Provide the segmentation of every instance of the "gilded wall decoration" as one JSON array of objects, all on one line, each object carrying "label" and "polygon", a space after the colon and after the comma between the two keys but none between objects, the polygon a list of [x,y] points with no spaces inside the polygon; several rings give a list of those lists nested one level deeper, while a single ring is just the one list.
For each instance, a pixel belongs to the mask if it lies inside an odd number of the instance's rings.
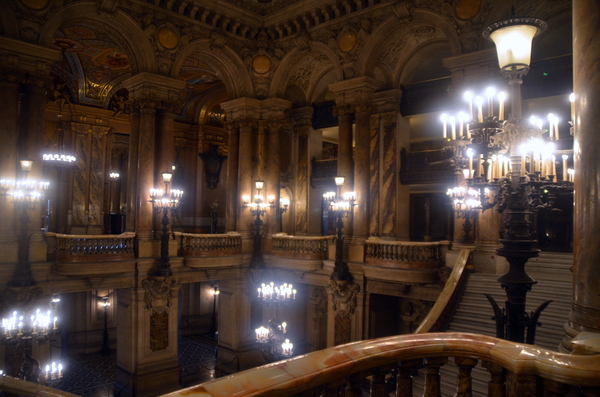
[{"label": "gilded wall decoration", "polygon": [[168,335],[169,321],[169,316],[168,312],[163,312],[159,313],[152,313],[150,317],[150,351],[156,351],[165,350],[168,346],[169,339]]},{"label": "gilded wall decoration", "polygon": [[172,292],[174,285],[177,283],[173,277],[167,277],[163,278],[150,278],[142,281],[142,286],[145,290],[144,301],[148,310],[151,311],[150,318],[150,349],[153,351],[163,350],[167,348],[169,343],[169,307],[171,306]]},{"label": "gilded wall decoration", "polygon": [[351,336],[351,317],[336,317],[335,320],[334,341],[334,345],[339,345],[351,342],[352,341]]},{"label": "gilded wall decoration", "polygon": [[172,290],[176,283],[176,280],[172,277],[165,277],[163,278],[149,278],[142,281],[142,286],[145,290],[144,301],[146,305],[146,308],[154,313],[160,313],[168,311],[169,307],[171,306]]}]

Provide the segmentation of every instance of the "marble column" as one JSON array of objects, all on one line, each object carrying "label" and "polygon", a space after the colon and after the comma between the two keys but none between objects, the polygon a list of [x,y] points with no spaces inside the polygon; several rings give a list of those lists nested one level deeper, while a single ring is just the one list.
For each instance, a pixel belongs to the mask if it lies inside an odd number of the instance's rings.
[{"label": "marble column", "polygon": [[266,126],[268,133],[268,163],[266,179],[266,190],[268,195],[274,195],[275,208],[271,209],[268,226],[268,235],[271,236],[277,233],[281,232],[280,227],[280,216],[282,216],[279,209],[281,178],[281,154],[280,137],[282,126],[282,120],[268,120]]},{"label": "marble column", "polygon": [[390,238],[396,237],[397,217],[397,201],[399,197],[405,201],[409,201],[409,196],[408,189],[402,189],[403,196],[400,196],[399,188],[405,188],[397,183],[399,172],[398,160],[397,129],[397,123],[398,115],[397,111],[382,114],[382,136],[380,144],[381,150],[381,154],[380,158],[381,164],[381,174],[380,178],[381,182],[380,205],[380,221],[381,227],[380,232],[381,236]]},{"label": "marble column", "polygon": [[130,120],[129,153],[128,162],[128,169],[127,176],[128,182],[126,190],[126,230],[133,233],[135,230],[138,208],[138,188],[137,184],[138,174],[137,166],[139,159],[139,148],[137,142],[139,141],[140,125],[140,110],[135,108],[131,111]]},{"label": "marble column", "polygon": [[[45,116],[46,96],[45,79],[29,76],[29,82],[24,87],[24,92],[21,99],[20,120],[19,153],[18,160],[27,159],[33,160],[32,168],[27,177],[34,180],[43,180],[42,169],[43,171],[42,157],[45,128]],[[32,234],[30,241],[42,242],[42,236],[40,230],[40,210],[37,206],[35,210],[29,210],[29,220],[28,229]],[[22,175],[19,171],[17,179]]]},{"label": "marble column", "polygon": [[[162,172],[174,172],[172,168],[174,166],[175,156],[174,122],[175,116],[174,105],[163,103],[162,109],[157,112],[157,129],[156,133],[157,137],[156,160],[154,171],[155,180],[154,181],[154,186],[163,188],[164,184],[162,176]],[[154,223],[153,228],[155,232],[156,238],[159,238],[159,232],[161,229],[161,215],[156,214],[154,218]],[[169,229],[172,228],[175,216],[171,213],[169,216]],[[169,188],[184,189],[181,185],[174,186],[175,179],[172,179]],[[185,201],[185,193],[183,198]]]},{"label": "marble column", "polygon": [[[351,105],[344,104],[334,106],[334,114],[338,116],[338,156],[337,175],[345,178],[344,184],[341,190],[342,193],[354,190],[354,167],[352,147],[353,143],[352,121],[353,115]],[[350,238],[353,233],[352,213],[344,222],[343,234],[345,238],[345,245],[350,244]]]},{"label": "marble column", "polygon": [[596,153],[599,147],[598,130],[600,123],[600,77],[597,66],[600,59],[600,41],[596,40],[600,32],[600,3],[583,0],[573,0],[573,50],[575,103],[574,126],[575,191],[574,200],[574,277],[572,306],[566,326],[566,337],[561,347],[566,350],[570,350],[568,341],[581,332],[591,332],[600,333],[600,284],[596,281],[600,280],[600,247],[597,240],[600,235],[600,224],[597,220],[600,216],[600,209],[598,186],[600,186],[600,156]]},{"label": "marble column", "polygon": [[159,111],[157,115],[158,123],[157,140],[158,144],[157,153],[157,158],[155,172],[157,178],[155,182],[158,187],[163,183],[161,174],[164,172],[172,172],[172,166],[174,165],[175,155],[174,121],[175,117],[175,111],[163,103],[163,109]]},{"label": "marble column", "polygon": [[295,235],[308,235],[308,219],[310,196],[310,178],[309,169],[311,162],[309,147],[309,141],[313,108],[303,108],[294,111],[292,115],[294,122],[294,133],[297,139],[297,161],[296,184],[294,201],[295,221]]},{"label": "marble column", "polygon": [[[247,195],[252,199],[256,193],[254,182],[252,162],[253,152],[255,145],[253,145],[253,132],[255,123],[250,120],[239,120],[240,132],[240,148],[244,148],[240,151],[238,177],[238,189],[240,196]],[[237,231],[247,238],[251,235],[252,229],[252,217],[248,209],[241,209],[237,225]],[[241,197],[237,199],[241,201]]]},{"label": "marble column", "polygon": [[357,201],[354,210],[353,236],[352,245],[363,245],[368,237],[369,227],[370,191],[370,171],[371,167],[370,154],[370,148],[371,144],[370,140],[371,104],[366,102],[361,102],[355,106],[356,124],[356,134],[354,152],[354,190],[357,196]]},{"label": "marble column", "polygon": [[226,212],[225,216],[226,226],[225,228],[226,232],[236,231],[239,196],[238,186],[239,148],[240,132],[238,122],[227,122],[226,126],[228,131],[228,147],[227,170]]},{"label": "marble column", "polygon": [[[0,138],[0,169],[2,173],[0,179],[9,179],[14,180],[20,168],[17,164],[17,145],[19,133],[18,126],[18,114],[19,86],[15,75],[5,74],[3,70],[0,79],[0,90],[3,94],[3,104],[0,108]],[[0,230],[0,242],[4,243],[6,242],[15,241],[15,221],[13,215],[13,206],[9,199],[0,200]]]},{"label": "marble column", "polygon": [[354,188],[353,156],[352,149],[353,143],[352,120],[353,116],[351,106],[346,104],[341,105],[336,105],[334,108],[334,113],[338,118],[338,172],[338,176],[345,176],[344,191],[352,191]]},{"label": "marble column", "polygon": [[137,237],[141,240],[148,240],[152,239],[153,223],[153,211],[152,204],[148,201],[150,189],[156,187],[155,182],[155,123],[156,109],[152,104],[140,103],[140,115],[138,149],[138,174],[137,179],[138,193],[137,202],[138,212],[136,216],[136,229]]}]

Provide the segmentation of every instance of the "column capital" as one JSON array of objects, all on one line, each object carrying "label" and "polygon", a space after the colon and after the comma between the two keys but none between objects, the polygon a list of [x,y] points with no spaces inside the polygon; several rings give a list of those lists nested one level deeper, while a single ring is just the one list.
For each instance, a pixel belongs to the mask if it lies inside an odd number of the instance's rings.
[{"label": "column capital", "polygon": [[177,112],[182,104],[178,93],[186,87],[186,82],[180,80],[146,72],[142,72],[124,81],[123,86],[129,90],[129,99],[134,109],[151,108],[156,109],[160,109],[173,112]]},{"label": "column capital", "polygon": [[373,93],[381,87],[381,83],[373,78],[365,76],[355,78],[331,84],[329,86],[330,91],[336,95],[336,105],[349,104],[357,104],[365,102],[371,102]]},{"label": "column capital", "polygon": [[312,126],[312,118],[314,110],[312,107],[304,107],[302,108],[295,109],[290,112],[290,117],[294,124],[294,128],[299,127]]}]

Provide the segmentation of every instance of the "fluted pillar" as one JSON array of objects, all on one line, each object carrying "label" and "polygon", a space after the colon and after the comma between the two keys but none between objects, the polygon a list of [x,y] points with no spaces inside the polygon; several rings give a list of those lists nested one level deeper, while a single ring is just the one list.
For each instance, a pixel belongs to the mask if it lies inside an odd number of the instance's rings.
[{"label": "fluted pillar", "polygon": [[238,122],[232,121],[228,121],[226,125],[228,132],[228,147],[227,170],[226,210],[225,218],[226,224],[225,228],[227,232],[236,231],[236,226],[238,210],[238,201],[239,203],[238,190],[239,147],[240,133]]},{"label": "fluted pillar", "polygon": [[600,277],[600,247],[597,240],[600,235],[600,223],[596,221],[600,216],[600,201],[598,189],[600,185],[600,157],[597,153],[600,143],[598,139],[598,125],[600,125],[600,77],[597,66],[600,61],[600,42],[596,39],[600,33],[600,3],[583,0],[573,0],[573,51],[575,103],[574,126],[575,191],[574,200],[574,274],[572,307],[566,326],[566,337],[562,347],[569,350],[568,341],[581,332],[600,332],[600,285],[597,281]]}]

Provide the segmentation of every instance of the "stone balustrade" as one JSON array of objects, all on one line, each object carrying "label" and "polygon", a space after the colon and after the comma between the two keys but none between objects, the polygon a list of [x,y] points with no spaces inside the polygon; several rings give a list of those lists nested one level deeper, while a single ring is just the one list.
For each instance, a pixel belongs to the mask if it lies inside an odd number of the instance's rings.
[{"label": "stone balustrade", "polygon": [[399,282],[418,283],[430,283],[435,281],[436,275],[438,270],[443,264],[441,244],[437,242],[428,243],[422,242],[392,241],[382,240],[376,238],[372,238],[366,241],[365,268],[365,276],[376,279],[392,279]]},{"label": "stone balustrade", "polygon": [[214,234],[203,234],[181,233],[181,241],[182,255],[185,257],[194,257],[201,258],[227,256],[241,254],[242,250],[242,242],[240,233]]},{"label": "stone balustrade", "polygon": [[291,236],[283,234],[277,234],[272,237],[272,255],[279,257],[300,259],[317,260],[322,260],[327,259],[328,249],[329,242],[333,240],[333,236]]},{"label": "stone balustrade", "polygon": [[411,242],[401,241],[393,241],[371,240],[367,242],[366,259],[367,263],[380,266],[385,266],[396,267],[398,263],[438,263],[442,260],[441,253],[441,246],[438,242],[432,243]]},{"label": "stone balustrade", "polygon": [[135,233],[131,232],[115,235],[79,235],[55,234],[55,255],[57,262],[68,263],[102,262],[119,261],[134,259],[134,245]]},{"label": "stone balustrade", "polygon": [[188,396],[271,396],[280,395],[325,396],[344,395],[348,397],[363,396],[362,386],[368,383],[371,397],[386,397],[390,395],[390,388],[396,389],[395,396],[413,396],[413,379],[416,369],[426,367],[425,384],[422,393],[425,397],[440,396],[440,368],[451,360],[458,366],[457,396],[472,396],[471,370],[479,361],[491,373],[488,396],[530,396],[541,395],[566,396],[572,385],[582,387],[586,395],[597,395],[600,391],[600,361],[597,355],[574,355],[558,353],[536,346],[516,343],[488,336],[466,333],[427,333],[395,336],[340,345],[249,370],[165,395],[171,397]]}]

